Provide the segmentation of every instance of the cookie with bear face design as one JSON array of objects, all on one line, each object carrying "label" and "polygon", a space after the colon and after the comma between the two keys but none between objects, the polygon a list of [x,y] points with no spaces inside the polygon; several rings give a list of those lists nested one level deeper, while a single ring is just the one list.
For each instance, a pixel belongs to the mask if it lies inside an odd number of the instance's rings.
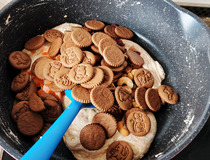
[{"label": "cookie with bear face design", "polygon": [[73,83],[80,84],[88,82],[93,76],[94,72],[94,71],[93,67],[89,64],[79,64],[75,66],[71,69],[71,70],[69,74],[70,78],[70,79]]}]

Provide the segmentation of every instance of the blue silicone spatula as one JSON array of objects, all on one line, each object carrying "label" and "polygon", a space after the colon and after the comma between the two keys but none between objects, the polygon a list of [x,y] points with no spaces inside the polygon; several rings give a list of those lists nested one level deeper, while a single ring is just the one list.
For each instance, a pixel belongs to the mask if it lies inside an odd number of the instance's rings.
[{"label": "blue silicone spatula", "polygon": [[87,104],[84,104],[77,101],[73,99],[73,98],[71,95],[71,90],[66,90],[65,93],[67,97],[71,100],[71,103],[64,111],[59,117],[45,133],[31,148],[27,151],[21,159],[22,160],[49,160],[54,151],[57,146],[68,128],[80,110],[80,109],[84,107],[87,108],[95,108],[91,103]]}]

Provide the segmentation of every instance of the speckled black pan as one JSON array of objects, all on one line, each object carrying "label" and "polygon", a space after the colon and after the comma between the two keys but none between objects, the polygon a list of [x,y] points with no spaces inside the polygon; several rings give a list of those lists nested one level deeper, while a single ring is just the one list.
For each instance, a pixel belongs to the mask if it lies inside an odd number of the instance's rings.
[{"label": "speckled black pan", "polygon": [[[197,17],[191,13],[177,6],[168,0],[141,0],[137,1],[133,0],[102,0],[98,1],[88,0],[53,0],[49,1],[45,0],[15,0],[0,11],[0,90],[0,123],[1,127],[0,132],[0,145],[12,155],[19,159],[29,148],[32,144],[29,140],[18,133],[16,126],[10,119],[10,112],[14,99],[14,95],[10,90],[10,85],[13,78],[17,73],[8,63],[8,56],[10,52],[22,49],[26,40],[31,37],[42,33],[48,29],[64,22],[71,22],[83,24],[86,20],[95,19],[101,20],[108,23],[114,23],[125,26],[133,30],[136,34],[134,40],[145,48],[151,54],[153,58],[159,61],[164,68],[166,74],[166,78],[163,83],[171,86],[179,94],[180,100],[176,105],[166,105],[156,114],[158,126],[157,134],[152,145],[144,159],[168,159],[174,156],[184,148],[188,144],[191,142],[201,129],[209,116],[210,109],[210,67],[209,63],[210,55],[210,41],[209,30],[205,24]],[[52,159],[74,159],[71,153],[65,146],[63,142],[61,142],[52,157]]]}]

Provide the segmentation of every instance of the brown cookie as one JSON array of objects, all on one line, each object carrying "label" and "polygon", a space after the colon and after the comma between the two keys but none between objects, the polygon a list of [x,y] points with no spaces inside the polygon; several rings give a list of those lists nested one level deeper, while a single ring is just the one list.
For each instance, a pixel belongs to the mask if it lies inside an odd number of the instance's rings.
[{"label": "brown cookie", "polygon": [[65,31],[64,34],[63,40],[64,44],[66,42],[72,41],[71,36],[71,31]]},{"label": "brown cookie", "polygon": [[101,61],[103,57],[99,54],[95,55],[94,54],[96,61],[96,62],[100,62]]},{"label": "brown cookie", "polygon": [[61,49],[73,47],[80,47],[76,45],[73,41],[71,37],[71,32],[65,32],[64,38],[63,39],[64,43],[62,44]]},{"label": "brown cookie", "polygon": [[80,82],[80,84],[88,82],[93,76],[94,72],[94,71],[93,67],[89,64],[79,64],[75,66],[74,66],[71,70],[69,74],[70,78],[70,80],[74,83],[79,84]]},{"label": "brown cookie", "polygon": [[134,111],[132,111],[128,116],[126,121],[126,125],[127,127],[130,132],[131,133],[136,136],[145,136],[150,130],[151,125],[150,120],[146,113],[144,111],[136,110]]},{"label": "brown cookie", "polygon": [[143,68],[136,70],[134,74],[134,80],[137,86],[139,87],[143,87],[148,88],[152,87],[154,82],[154,78],[150,71]]},{"label": "brown cookie", "polygon": [[144,110],[148,109],[147,105],[146,104],[145,97],[146,89],[143,87],[137,87],[135,91],[135,95],[134,98],[135,96],[135,101],[140,108]]},{"label": "brown cookie", "polygon": [[19,116],[23,113],[27,111],[29,111],[29,105],[28,101],[19,101],[21,102],[17,102],[15,105],[14,103],[11,113],[11,117],[14,122],[16,122]]},{"label": "brown cookie", "polygon": [[99,85],[103,81],[104,75],[103,70],[99,68],[95,67],[94,68],[94,74],[91,80],[85,83],[81,84],[83,87],[88,88],[92,88]]},{"label": "brown cookie", "polygon": [[70,79],[69,75],[70,69],[68,68],[62,68],[59,72],[58,70],[54,77],[54,82],[56,86],[64,90],[71,89],[77,84],[74,84]]},{"label": "brown cookie", "polygon": [[129,50],[127,50],[127,52],[126,52],[128,57],[132,63],[139,66],[140,67],[142,67],[143,63],[144,65],[144,60],[140,55],[133,51]]},{"label": "brown cookie", "polygon": [[56,102],[60,102],[59,101],[54,95],[43,92],[40,96],[40,97],[43,101],[46,100],[52,100]]},{"label": "brown cookie", "polygon": [[176,92],[170,87],[166,85],[162,85],[158,87],[158,93],[161,98],[162,99],[166,102],[170,104],[176,104],[178,100],[178,96]]},{"label": "brown cookie", "polygon": [[81,27],[72,26],[71,28],[71,32],[72,31],[79,29],[83,29],[89,32],[93,31],[92,30],[86,27],[85,26]]},{"label": "brown cookie", "polygon": [[62,65],[63,66],[61,62],[57,60],[51,60],[46,63],[44,68],[43,69],[44,78],[50,81],[54,81],[55,74],[62,69]]},{"label": "brown cookie", "polygon": [[30,39],[26,42],[24,47],[28,50],[34,50],[38,49],[44,44],[45,40],[43,36],[38,36],[40,35],[36,36]]},{"label": "brown cookie", "polygon": [[25,135],[30,136],[37,134],[42,129],[44,122],[42,116],[40,114],[29,111],[23,113],[18,117],[17,122],[17,126],[20,132]]},{"label": "brown cookie", "polygon": [[61,92],[65,89],[63,89],[59,87],[53,82],[52,81],[49,85],[50,90],[53,92]]},{"label": "brown cookie", "polygon": [[32,80],[22,91],[16,94],[15,98],[20,101],[28,101],[32,94],[36,92],[37,92],[37,86],[36,85]]},{"label": "brown cookie", "polygon": [[102,54],[103,54],[104,49],[108,46],[114,45],[117,46],[117,42],[111,38],[104,38],[100,40],[99,43],[98,47],[99,49],[99,53]]},{"label": "brown cookie", "polygon": [[132,106],[132,96],[124,87],[120,86],[118,86],[115,90],[115,97],[118,104],[121,109],[125,110],[129,110]]},{"label": "brown cookie", "polygon": [[141,111],[141,109],[139,108],[135,108],[137,107],[133,108],[129,109],[131,110],[127,110],[124,116],[124,118],[125,122],[126,122],[128,115],[132,112],[137,111]]},{"label": "brown cookie", "polygon": [[36,62],[32,63],[35,65],[33,66],[32,67],[32,73],[33,73],[40,79],[45,79],[44,73],[44,69],[47,64],[49,64],[49,62],[53,61],[53,60],[46,57],[41,57],[37,59]]},{"label": "brown cookie", "polygon": [[80,132],[80,142],[84,148],[88,149],[89,150],[97,150],[101,148],[105,143],[106,137],[106,133],[104,129],[101,125],[97,124],[90,124],[88,125],[87,125],[83,128],[82,129]]},{"label": "brown cookie", "polygon": [[115,29],[116,27],[110,25],[106,25],[104,29],[104,32],[108,35],[113,38],[118,38],[117,34],[115,33]]},{"label": "brown cookie", "polygon": [[125,62],[125,57],[123,53],[118,47],[112,45],[110,46],[106,46],[108,47],[104,48],[102,55],[103,55],[104,59],[106,62],[107,63],[111,66],[114,67],[118,67],[123,64],[124,60]]},{"label": "brown cookie", "polygon": [[59,37],[63,39],[64,35],[63,33],[58,30],[54,29],[49,29],[51,30],[47,30],[45,31],[43,36],[44,36],[47,41],[52,42]]},{"label": "brown cookie", "polygon": [[114,105],[106,111],[108,113],[112,115],[116,118],[117,121],[121,121],[122,117],[123,119],[124,112],[118,105]]},{"label": "brown cookie", "polygon": [[126,39],[131,39],[133,36],[133,32],[129,29],[125,27],[121,26],[117,26],[115,29],[115,33],[120,37]]},{"label": "brown cookie", "polygon": [[90,103],[90,89],[85,88],[79,85],[77,86],[76,86],[73,88],[71,93],[73,98],[77,101],[83,103]]},{"label": "brown cookie", "polygon": [[29,106],[30,110],[36,112],[40,112],[44,110],[45,108],[44,103],[40,97],[35,93],[33,93],[30,98],[29,101]]},{"label": "brown cookie", "polygon": [[75,44],[81,47],[87,47],[91,45],[92,43],[92,41],[91,34],[87,31],[83,29],[78,29],[73,31],[72,30],[71,37],[72,39]]},{"label": "brown cookie", "polygon": [[99,47],[99,43],[101,39],[102,40],[104,38],[112,38],[106,34],[102,32],[97,32],[93,34],[92,37],[92,41],[95,46],[95,47]]},{"label": "brown cookie", "polygon": [[46,109],[43,111],[42,112],[43,117],[46,122],[52,123],[61,115],[62,111],[62,109],[60,105],[56,102],[52,100],[45,100],[44,102]]},{"label": "brown cookie", "polygon": [[97,46],[93,45],[91,45],[91,49],[94,53],[98,53],[99,55],[99,50]]},{"label": "brown cookie", "polygon": [[34,76],[35,74],[35,67],[39,60],[40,60],[44,58],[48,58],[45,56],[43,56],[38,58],[32,63],[31,68],[31,72]]},{"label": "brown cookie", "polygon": [[104,28],[105,24],[103,22],[96,20],[88,20],[90,21],[86,21],[85,24],[86,27],[92,30],[100,30]]},{"label": "brown cookie", "polygon": [[105,66],[99,66],[99,68],[103,70],[104,76],[103,80],[101,84],[102,85],[105,87],[108,87],[113,81],[114,75],[112,71],[109,67]]},{"label": "brown cookie", "polygon": [[107,150],[106,155],[106,159],[109,160],[132,160],[133,156],[133,151],[131,147],[128,142],[122,141],[114,141],[114,142],[110,144]]},{"label": "brown cookie", "polygon": [[60,60],[62,64],[66,67],[72,67],[78,64],[82,61],[83,57],[83,53],[81,49],[77,47],[71,47],[69,48],[64,49],[66,50],[61,50],[61,55]]},{"label": "brown cookie", "polygon": [[42,130],[36,135],[32,137],[32,139],[34,143],[38,141],[42,136],[43,134],[44,136],[44,134],[51,126],[51,124],[49,123],[44,123]]},{"label": "brown cookie", "polygon": [[106,111],[113,106],[114,102],[114,97],[112,93],[109,89],[101,85],[96,87],[91,90],[90,95],[91,102],[97,109],[102,111]]},{"label": "brown cookie", "polygon": [[96,62],[96,60],[94,54],[89,51],[83,51],[83,59],[82,63],[89,64],[93,65],[94,66]]},{"label": "brown cookie", "polygon": [[11,65],[15,68],[20,70],[27,69],[30,67],[31,63],[31,59],[29,55],[21,51],[16,51],[12,52],[9,56],[9,61]]},{"label": "brown cookie", "polygon": [[22,89],[26,87],[30,80],[30,75],[26,72],[22,72],[18,74],[13,80],[11,84],[11,90],[14,92],[18,92],[22,90]]},{"label": "brown cookie", "polygon": [[100,112],[102,113],[98,113],[93,117],[92,122],[93,123],[97,123],[104,127],[104,128],[106,132],[107,138],[111,138],[115,133],[117,129],[117,123],[116,119],[110,114],[108,113],[104,113]]},{"label": "brown cookie", "polygon": [[51,57],[56,56],[59,52],[60,48],[62,44],[62,38],[59,37],[55,39],[51,44],[49,50],[49,56]]},{"label": "brown cookie", "polygon": [[107,63],[103,58],[101,61],[101,66],[106,66],[110,68],[113,72],[118,73],[122,71],[123,71],[124,67],[124,63],[126,63],[126,61],[123,62],[123,64],[117,67],[113,67],[108,64]]},{"label": "brown cookie", "polygon": [[158,94],[158,91],[155,89],[150,88],[148,89],[147,90],[145,94],[145,97],[146,103],[150,110],[155,112],[159,110],[161,107],[161,100]]}]

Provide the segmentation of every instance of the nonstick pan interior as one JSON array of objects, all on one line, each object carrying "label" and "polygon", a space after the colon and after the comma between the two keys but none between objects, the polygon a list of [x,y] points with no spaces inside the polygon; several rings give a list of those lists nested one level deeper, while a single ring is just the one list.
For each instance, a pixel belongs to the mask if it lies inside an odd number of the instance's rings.
[{"label": "nonstick pan interior", "polygon": [[[29,149],[32,144],[28,138],[19,134],[15,125],[10,118],[10,113],[13,103],[14,95],[10,90],[11,81],[18,72],[11,67],[8,62],[8,55],[13,51],[22,49],[26,40],[38,34],[42,34],[45,30],[65,22],[69,22],[83,24],[86,20],[97,19],[110,24],[116,24],[128,27],[135,32],[135,36],[133,40],[138,43],[147,50],[154,59],[159,61],[166,73],[166,78],[163,83],[171,86],[179,95],[179,102],[175,105],[164,105],[160,111],[155,114],[158,126],[157,134],[148,152],[143,159],[168,159],[172,157],[182,150],[185,146],[191,142],[201,129],[209,116],[210,108],[209,110],[210,101],[209,97],[210,87],[210,67],[209,63],[210,55],[210,42],[209,29],[198,17],[179,7],[170,1],[148,0],[131,1],[123,0],[95,1],[87,0],[73,1],[61,0],[42,1],[36,0],[15,0],[0,11],[0,89],[0,123],[1,127],[0,132],[0,144],[5,150],[18,159]],[[71,152],[67,149],[62,141],[54,152],[52,159],[73,159]]]}]

